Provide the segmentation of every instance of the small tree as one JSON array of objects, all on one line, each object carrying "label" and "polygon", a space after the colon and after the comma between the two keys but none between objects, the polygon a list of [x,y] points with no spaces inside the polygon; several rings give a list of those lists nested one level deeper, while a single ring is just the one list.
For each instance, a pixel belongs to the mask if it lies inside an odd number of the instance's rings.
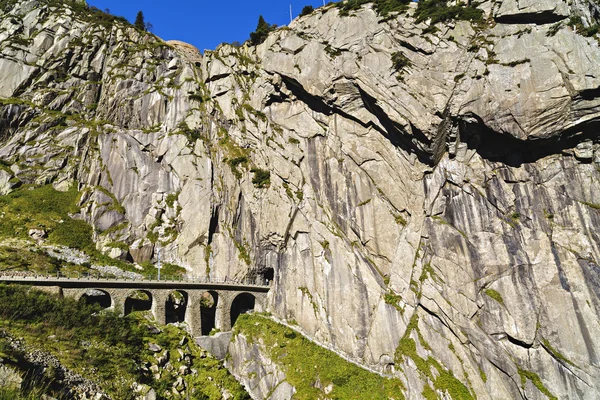
[{"label": "small tree", "polygon": [[310,5],[306,5],[302,10],[300,14],[300,16],[303,16],[311,14],[314,10],[313,6]]},{"label": "small tree", "polygon": [[250,33],[250,42],[255,46],[264,42],[266,39],[270,31],[273,30],[274,26],[268,24],[265,20],[261,14],[259,18],[256,30]]},{"label": "small tree", "polygon": [[134,26],[142,30],[146,30],[146,24],[144,18],[143,12],[140,10],[137,14]]}]

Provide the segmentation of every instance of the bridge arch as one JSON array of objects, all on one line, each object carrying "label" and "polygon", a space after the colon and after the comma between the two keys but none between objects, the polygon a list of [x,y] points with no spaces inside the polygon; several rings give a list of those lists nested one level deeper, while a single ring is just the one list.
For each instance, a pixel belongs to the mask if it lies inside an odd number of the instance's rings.
[{"label": "bridge arch", "polygon": [[209,335],[212,330],[216,327],[216,321],[217,307],[220,300],[217,292],[213,290],[203,292],[200,299],[201,335]]},{"label": "bridge arch", "polygon": [[113,297],[109,292],[102,289],[90,288],[82,292],[78,299],[78,301],[91,305],[96,304],[105,309],[110,308],[114,306],[114,301]]},{"label": "bridge arch", "polygon": [[186,310],[188,306],[189,295],[187,291],[181,290],[173,290],[168,294],[165,305],[165,315],[166,323],[178,323],[185,322],[186,318]]},{"label": "bridge arch", "polygon": [[250,311],[254,310],[256,303],[256,298],[253,294],[246,292],[242,292],[235,297],[231,304],[230,315],[231,322],[231,326],[233,326],[240,315]]},{"label": "bridge arch", "polygon": [[124,304],[124,315],[128,315],[135,311],[151,311],[154,300],[151,291],[140,289],[127,292]]}]

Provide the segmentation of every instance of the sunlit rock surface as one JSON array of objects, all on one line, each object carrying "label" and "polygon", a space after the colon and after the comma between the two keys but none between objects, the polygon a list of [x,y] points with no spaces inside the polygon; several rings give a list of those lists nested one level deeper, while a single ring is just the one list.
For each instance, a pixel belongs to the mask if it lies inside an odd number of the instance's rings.
[{"label": "sunlit rock surface", "polygon": [[[282,319],[294,320],[307,335],[364,365],[392,373],[405,383],[408,398],[418,398],[439,372],[423,372],[400,344],[412,340],[421,359],[433,358],[479,398],[598,398],[600,377],[600,237],[600,152],[598,133],[600,110],[600,52],[597,36],[587,37],[566,23],[575,15],[587,26],[597,23],[598,5],[585,1],[531,2],[512,0],[479,4],[489,21],[477,26],[465,21],[439,24],[433,33],[412,17],[415,4],[405,14],[383,21],[369,5],[343,18],[336,7],[325,7],[276,31],[259,47],[223,45],[203,55],[182,42],[166,42],[121,23],[100,24],[75,12],[36,1],[22,1],[0,14],[0,157],[0,191],[5,194],[16,183],[52,183],[61,190],[75,180],[82,192],[80,217],[93,224],[99,250],[111,242],[124,242],[135,262],[150,260],[158,242],[167,261],[185,266],[192,275],[263,279],[274,273],[269,310]],[[391,58],[397,51],[409,61],[397,70]],[[236,357],[244,359],[244,343],[236,344]],[[272,387],[259,377],[260,394]],[[241,360],[236,374],[249,373]]]}]

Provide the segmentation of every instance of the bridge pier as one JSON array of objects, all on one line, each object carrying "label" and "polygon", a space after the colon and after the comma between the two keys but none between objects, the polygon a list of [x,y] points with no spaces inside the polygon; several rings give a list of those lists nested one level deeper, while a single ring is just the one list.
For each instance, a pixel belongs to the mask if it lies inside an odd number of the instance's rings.
[{"label": "bridge pier", "polygon": [[235,293],[220,291],[218,292],[219,300],[216,308],[215,323],[215,327],[221,331],[229,331],[232,329],[231,320],[231,307],[233,300],[235,297]]},{"label": "bridge pier", "polygon": [[121,289],[113,289],[107,291],[111,298],[111,308],[120,316],[124,316],[125,312],[125,302],[128,294],[127,290]]},{"label": "bridge pier", "polygon": [[152,296],[152,304],[151,311],[157,323],[161,325],[166,325],[166,304],[170,291],[166,290],[151,290],[150,292]]},{"label": "bridge pier", "polygon": [[188,291],[188,303],[186,306],[185,321],[189,327],[190,333],[194,336],[202,336],[201,307],[202,292],[198,291]]}]

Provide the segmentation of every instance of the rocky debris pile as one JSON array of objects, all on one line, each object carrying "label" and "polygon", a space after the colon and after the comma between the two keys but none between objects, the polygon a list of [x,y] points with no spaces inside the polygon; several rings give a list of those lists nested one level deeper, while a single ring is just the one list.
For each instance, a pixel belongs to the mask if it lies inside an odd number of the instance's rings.
[{"label": "rocky debris pile", "polygon": [[123,278],[136,280],[137,279],[143,279],[144,275],[130,271],[125,271],[118,267],[114,266],[97,265],[91,263],[91,258],[83,252],[78,250],[63,246],[45,245],[42,247],[49,255],[58,259],[64,261],[77,265],[83,265],[88,266],[92,269],[104,274],[116,277],[117,278]]},{"label": "rocky debris pile", "polygon": [[39,384],[50,388],[55,392],[67,397],[72,398],[91,400],[109,400],[110,398],[96,383],[64,367],[55,356],[43,351],[36,349],[31,349],[20,339],[14,338],[3,331],[0,331],[0,336],[11,348],[17,359],[11,362],[11,368],[13,372],[11,379],[14,379],[17,370],[21,380],[28,380],[27,385],[34,387]]},{"label": "rocky debris pile", "polygon": [[[193,345],[187,335],[183,335],[177,343],[169,348],[164,348],[159,344],[152,342],[148,343],[148,350],[152,353],[147,361],[142,364],[141,369],[151,374],[155,382],[165,382],[169,388],[163,396],[169,398],[194,398],[194,395],[200,395],[197,391],[197,384],[203,384],[200,379],[198,369],[194,362],[195,359],[205,360],[212,359],[211,355],[205,350]],[[132,387],[135,392],[145,395],[144,399],[152,399],[157,393],[146,385],[135,383]],[[229,399],[234,397],[227,388],[220,386],[221,399]],[[154,335],[164,334],[161,330],[155,329]],[[209,375],[206,379],[217,384],[213,377]]]}]

